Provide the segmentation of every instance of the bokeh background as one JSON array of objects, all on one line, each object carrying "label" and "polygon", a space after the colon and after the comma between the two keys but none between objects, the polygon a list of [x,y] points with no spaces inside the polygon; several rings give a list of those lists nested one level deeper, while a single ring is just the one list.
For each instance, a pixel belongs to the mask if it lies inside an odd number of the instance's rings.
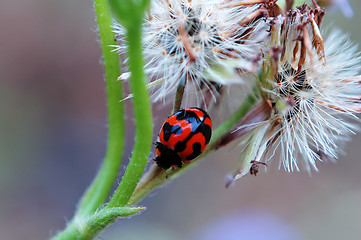
[{"label": "bokeh background", "polygon": [[[96,172],[104,155],[106,143],[106,122],[105,91],[100,49],[98,43],[92,1],[88,0],[23,0],[13,1],[9,0],[1,3],[0,14],[0,211],[0,239],[9,240],[32,239],[46,239],[62,228],[72,216],[76,203]],[[319,172],[311,175],[304,173],[286,173],[273,167],[257,176],[247,176],[230,189],[224,189],[225,176],[233,166],[237,156],[230,156],[227,149],[218,151],[180,178],[160,189],[140,203],[148,208],[141,214],[128,219],[120,220],[102,233],[98,238],[107,240],[120,239],[134,240],[143,239],[182,239],[201,240],[224,239],[275,239],[279,240],[324,239],[360,239],[361,233],[361,134],[347,144],[346,153],[335,163],[319,163]],[[340,28],[349,33],[352,41],[361,43],[361,17],[358,13],[351,19],[345,18],[339,11],[326,16],[324,24]],[[129,158],[133,142],[134,131],[128,126],[125,161]],[[157,132],[167,112],[158,106],[154,111]],[[361,1],[350,0],[356,14],[361,8]],[[130,127],[132,119],[130,114],[127,120]],[[130,103],[125,108],[130,112]]]}]

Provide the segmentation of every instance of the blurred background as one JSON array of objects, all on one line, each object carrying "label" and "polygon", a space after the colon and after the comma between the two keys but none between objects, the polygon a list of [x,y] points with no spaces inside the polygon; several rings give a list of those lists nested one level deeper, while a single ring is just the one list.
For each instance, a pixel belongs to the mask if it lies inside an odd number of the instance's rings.
[{"label": "blurred background", "polygon": [[[103,158],[106,144],[106,122],[105,91],[100,49],[98,44],[94,11],[90,0],[71,1],[39,0],[20,0],[3,3],[0,9],[0,146],[0,239],[8,240],[31,239],[46,239],[64,227],[65,223],[72,217],[77,201],[94,176]],[[142,239],[182,239],[201,240],[224,239],[330,239],[361,239],[361,151],[360,147],[361,135],[357,135],[347,144],[346,153],[335,163],[319,163],[319,173],[295,173],[291,174],[276,170],[276,164],[257,176],[247,176],[230,189],[225,189],[225,175],[233,168],[237,155],[229,157],[229,161],[224,161],[228,149],[217,151],[195,168],[142,201],[141,205],[147,206],[147,210],[132,218],[118,221],[97,238],[106,240],[119,239],[135,240]],[[349,33],[352,41],[361,43],[361,17],[358,13],[351,19],[345,18],[339,10],[326,17],[324,24],[340,28]],[[154,129],[156,133],[167,114],[159,107],[154,109],[154,115],[157,122]],[[134,137],[134,130],[128,130],[125,160],[129,159]],[[356,14],[361,8],[361,1],[349,0]],[[128,102],[125,110],[129,113],[131,109]],[[132,117],[128,117],[127,122],[131,126]]]}]

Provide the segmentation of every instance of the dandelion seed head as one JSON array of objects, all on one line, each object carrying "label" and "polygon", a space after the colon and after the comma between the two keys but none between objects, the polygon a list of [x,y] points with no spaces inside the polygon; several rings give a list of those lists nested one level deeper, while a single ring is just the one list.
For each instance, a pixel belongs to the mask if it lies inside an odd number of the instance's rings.
[{"label": "dandelion seed head", "polygon": [[[211,81],[222,84],[239,83],[244,81],[237,73],[237,69],[250,70],[251,64],[249,64],[254,57],[258,53],[266,34],[262,35],[263,39],[259,39],[260,33],[265,30],[265,22],[260,18],[245,24],[241,22],[261,5],[259,3],[251,6],[231,7],[225,7],[230,1],[213,0],[209,1],[201,0],[188,1],[184,0],[154,0],[151,4],[150,10],[143,24],[144,48],[144,56],[146,61],[145,70],[148,75],[148,80],[153,81],[161,78],[165,79],[161,85],[153,89],[153,100],[159,100],[174,92],[179,82],[185,79],[192,89],[201,93],[200,85],[209,86]],[[125,52],[124,43],[124,29],[119,25],[115,25],[114,29],[119,38],[120,45],[116,49],[121,53]]]},{"label": "dandelion seed head", "polygon": [[[358,99],[361,93],[361,86],[357,80],[360,68],[360,55],[356,53],[356,48],[347,40],[347,36],[337,30],[331,33],[327,41],[316,43],[319,32],[318,26],[306,22],[310,21],[309,9],[303,9],[304,13],[297,9],[285,19],[279,28],[279,43],[284,43],[284,49],[280,54],[276,73],[273,78],[268,79],[267,90],[267,95],[273,106],[273,110],[270,123],[272,127],[269,133],[270,138],[266,138],[265,142],[273,142],[274,149],[278,150],[281,156],[283,167],[288,171],[299,170],[301,165],[308,170],[317,169],[316,162],[321,161],[323,156],[334,159],[338,157],[340,140],[345,141],[355,129],[355,125],[349,121],[360,110],[360,103]],[[312,20],[317,19],[318,16],[311,14]],[[266,161],[271,160],[266,157]]]},{"label": "dandelion seed head", "polygon": [[[263,122],[256,130],[250,133],[250,143],[253,147],[246,146],[246,155],[258,161],[268,162],[276,157],[280,157],[279,167],[283,167],[286,171],[299,171],[303,169],[309,172],[317,169],[317,162],[323,161],[327,159],[337,159],[342,150],[342,146],[358,128],[356,123],[358,122],[357,114],[361,112],[361,56],[356,46],[349,41],[347,35],[338,30],[331,31],[325,41],[321,36],[319,26],[322,20],[322,13],[305,5],[282,16],[272,19],[271,32],[272,37],[265,63],[269,67],[271,72],[261,84],[261,90],[264,100],[271,102],[272,110],[267,121]],[[248,172],[252,164],[247,164]],[[236,170],[235,179],[239,175]]]}]

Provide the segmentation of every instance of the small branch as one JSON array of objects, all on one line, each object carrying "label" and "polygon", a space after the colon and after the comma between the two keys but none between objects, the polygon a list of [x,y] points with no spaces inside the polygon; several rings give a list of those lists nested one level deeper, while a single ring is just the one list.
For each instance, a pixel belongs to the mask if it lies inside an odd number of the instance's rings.
[{"label": "small branch", "polygon": [[217,148],[227,145],[227,144],[236,139],[240,138],[258,126],[259,125],[255,125],[255,123],[259,123],[264,121],[269,118],[272,108],[271,103],[268,101],[264,101],[259,104],[250,110],[242,119],[239,123],[237,128],[233,131],[231,131],[222,137],[219,141]]},{"label": "small branch", "polygon": [[180,110],[183,98],[185,88],[187,80],[186,77],[185,77],[180,80],[178,85],[177,88],[175,97],[173,105],[173,113],[174,113]]},{"label": "small branch", "polygon": [[145,197],[148,193],[152,191],[156,186],[160,186],[165,178],[166,178],[166,171],[154,164],[142,178],[132,196],[128,204],[130,205],[135,204]]}]

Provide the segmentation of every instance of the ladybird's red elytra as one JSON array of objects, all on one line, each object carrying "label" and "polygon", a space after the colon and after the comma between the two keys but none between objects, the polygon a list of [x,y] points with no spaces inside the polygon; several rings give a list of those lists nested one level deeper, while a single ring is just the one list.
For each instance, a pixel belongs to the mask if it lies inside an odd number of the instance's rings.
[{"label": "ladybird's red elytra", "polygon": [[159,135],[159,142],[156,142],[156,151],[157,157],[154,159],[158,166],[164,169],[167,169],[171,167],[181,167],[183,163],[189,162],[197,157],[204,151],[210,140],[212,132],[212,123],[208,114],[203,109],[193,107],[180,110],[167,118],[163,125]]}]

